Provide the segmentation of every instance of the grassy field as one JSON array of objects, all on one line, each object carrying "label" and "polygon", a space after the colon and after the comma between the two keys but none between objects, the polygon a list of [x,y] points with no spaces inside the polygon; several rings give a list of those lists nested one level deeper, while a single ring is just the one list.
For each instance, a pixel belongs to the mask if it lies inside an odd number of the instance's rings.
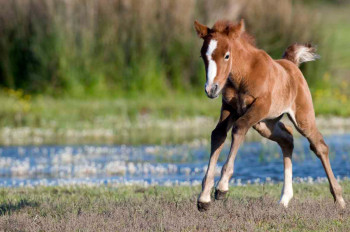
[{"label": "grassy field", "polygon": [[[209,139],[211,132],[215,126],[220,114],[221,99],[210,100],[204,95],[200,96],[182,94],[168,95],[160,97],[148,96],[125,98],[88,99],[56,98],[45,96],[32,97],[24,94],[20,91],[7,90],[6,94],[0,94],[0,145],[52,144],[80,144],[84,143],[103,144],[168,144],[180,143],[197,139]],[[324,118],[337,115],[347,117],[350,113],[350,107],[346,107],[339,101],[330,95],[328,99],[323,97],[315,101],[316,113]],[[350,127],[341,123],[337,126],[333,123],[328,125],[320,123],[321,127],[326,126],[334,131],[340,127],[344,130]],[[333,117],[332,121],[347,120]]]},{"label": "grassy field", "polygon": [[93,127],[97,125],[103,128],[108,128],[124,121],[130,121],[135,122],[141,117],[146,117],[150,119],[173,119],[189,117],[202,116],[217,118],[220,112],[221,100],[211,101],[205,95],[203,90],[203,96],[198,96],[190,94],[171,94],[163,96],[155,96],[143,95],[128,98],[120,97],[99,99],[93,98],[54,98],[47,96],[41,96],[33,97],[26,95],[19,91],[8,90],[6,94],[0,95],[0,100],[2,104],[0,111],[0,127],[9,126],[51,127],[57,125],[63,128],[79,128],[85,123]]},{"label": "grassy field", "polygon": [[[25,94],[21,91],[8,90],[0,95],[0,145],[52,144],[80,144],[84,143],[103,144],[168,144],[180,143],[197,139],[209,139],[211,132],[215,126],[220,114],[221,99],[210,100],[204,94],[200,96],[190,94],[171,94],[157,97],[148,95],[127,98],[122,97],[98,99],[92,98],[55,98],[47,96],[37,96],[33,97]],[[321,95],[314,100],[317,115],[326,118],[330,116],[337,116],[346,117],[350,115],[350,107],[345,107],[343,103],[335,97],[336,93],[329,90],[324,90],[328,95]],[[338,127],[333,123],[327,126],[335,131]],[[339,124],[344,131],[348,126]],[[321,123],[320,126],[326,126],[325,123]]]},{"label": "grassy field", "polygon": [[19,91],[10,91],[0,98],[2,105],[0,109],[0,144],[31,144],[88,143],[116,143],[120,144],[161,143],[167,142],[176,143],[197,138],[208,137],[220,113],[220,100],[210,102],[204,95],[200,97],[191,95],[169,95],[164,97],[142,96],[134,98],[96,99],[81,99],[61,98],[57,99],[46,96],[30,98]]},{"label": "grassy field", "polygon": [[[350,231],[350,210],[348,206],[344,211],[335,207],[327,184],[294,184],[294,197],[288,209],[284,209],[277,204],[282,185],[256,185],[232,187],[226,200],[213,202],[212,207],[208,212],[201,213],[196,210],[196,199],[200,187],[150,187],[146,188],[134,186],[130,187],[126,186],[117,188],[107,187],[50,187],[28,188],[9,188],[0,190],[0,228],[4,231]],[[345,201],[349,202],[350,181],[342,181]]]},{"label": "grassy field", "polygon": [[[0,127],[21,127],[25,126],[34,127],[44,127],[77,128],[86,126],[106,128],[114,127],[124,123],[125,121],[136,122],[141,118],[156,119],[164,119],[173,120],[200,116],[218,119],[220,114],[221,100],[220,98],[212,100],[207,98],[204,93],[201,95],[194,95],[190,93],[174,94],[159,96],[142,95],[128,98],[124,97],[106,98],[101,99],[91,98],[55,98],[47,96],[32,96],[24,94],[20,91],[6,90],[6,93],[0,93],[0,101],[2,105],[0,109]],[[317,115],[326,115],[341,116],[345,117],[350,115],[350,108],[343,105],[348,105],[348,98],[339,93],[328,90],[316,91],[314,99],[315,111]]]}]

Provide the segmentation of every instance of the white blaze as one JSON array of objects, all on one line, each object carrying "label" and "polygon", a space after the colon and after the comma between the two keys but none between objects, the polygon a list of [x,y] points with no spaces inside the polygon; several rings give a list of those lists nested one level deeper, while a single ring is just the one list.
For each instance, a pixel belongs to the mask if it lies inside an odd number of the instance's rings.
[{"label": "white blaze", "polygon": [[209,44],[208,49],[206,53],[206,54],[208,61],[207,79],[207,84],[205,85],[211,85],[213,82],[216,76],[217,72],[217,67],[216,62],[212,59],[212,55],[217,46],[217,41],[215,40],[211,40]]}]

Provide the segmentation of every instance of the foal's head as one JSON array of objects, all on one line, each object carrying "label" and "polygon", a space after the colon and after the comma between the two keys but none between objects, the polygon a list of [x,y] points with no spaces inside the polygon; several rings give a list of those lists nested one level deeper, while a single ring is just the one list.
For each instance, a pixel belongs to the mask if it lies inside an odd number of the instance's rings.
[{"label": "foal's head", "polygon": [[204,40],[203,45],[201,51],[201,56],[204,62],[206,71],[206,78],[205,91],[208,97],[212,98],[216,98],[220,93],[225,84],[228,77],[231,71],[232,63],[233,50],[234,42],[244,31],[244,23],[242,19],[237,25],[233,24],[226,21],[220,21],[216,23],[212,29],[208,28],[207,26],[203,25],[196,21],[194,23],[198,36]]}]

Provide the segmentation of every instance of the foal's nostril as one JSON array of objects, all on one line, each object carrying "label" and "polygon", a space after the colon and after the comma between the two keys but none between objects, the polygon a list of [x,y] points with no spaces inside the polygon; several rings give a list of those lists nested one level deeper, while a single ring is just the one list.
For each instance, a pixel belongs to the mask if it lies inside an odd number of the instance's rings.
[{"label": "foal's nostril", "polygon": [[211,91],[214,95],[216,93],[218,88],[218,84],[214,84],[211,90]]},{"label": "foal's nostril", "polygon": [[219,88],[219,85],[217,84],[212,84],[210,85],[206,84],[205,87],[205,91],[208,97],[213,98],[214,98],[218,95],[217,94]]}]

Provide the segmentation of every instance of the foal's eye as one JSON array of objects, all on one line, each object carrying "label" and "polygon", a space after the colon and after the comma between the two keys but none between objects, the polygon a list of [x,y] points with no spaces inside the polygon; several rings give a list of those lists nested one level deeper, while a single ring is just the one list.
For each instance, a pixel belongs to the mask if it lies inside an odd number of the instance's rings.
[{"label": "foal's eye", "polygon": [[230,56],[229,53],[226,53],[224,59],[227,60],[228,60]]}]

